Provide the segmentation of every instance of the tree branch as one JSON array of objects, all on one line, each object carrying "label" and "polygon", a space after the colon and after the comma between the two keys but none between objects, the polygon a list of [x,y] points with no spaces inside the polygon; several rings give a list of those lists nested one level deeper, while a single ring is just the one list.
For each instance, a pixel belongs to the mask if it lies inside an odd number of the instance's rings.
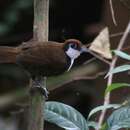
[{"label": "tree branch", "polygon": [[[93,60],[90,61],[83,64],[78,67],[73,67],[75,68],[71,69],[72,70],[61,75],[56,76],[47,78],[47,86],[49,91],[53,91],[53,90],[61,87],[66,84],[68,84],[74,81],[83,80],[89,80],[95,79],[99,76],[101,75],[105,75],[106,74],[105,67],[104,69],[101,67],[107,64],[103,64],[102,61],[93,59]],[[0,111],[2,111],[9,106],[10,108],[10,106],[15,104],[19,106],[23,108],[29,108],[25,106],[28,106],[29,92],[28,94],[29,88],[27,87],[22,87],[22,88],[15,91],[11,93],[8,93],[4,95],[0,95]],[[24,100],[22,99],[26,99],[27,102],[21,103],[23,102],[18,102]],[[27,114],[24,115],[26,115],[25,119],[27,119]],[[34,106],[36,105],[35,103]],[[17,100],[17,104],[16,103]],[[101,65],[102,64],[104,65]]]},{"label": "tree branch", "polygon": [[[130,31],[130,22],[129,20],[128,26],[127,26],[125,31],[118,45],[117,50],[121,50],[127,38]],[[100,126],[96,129],[99,130],[100,129],[102,124],[105,117],[106,111],[108,110],[103,110],[101,113],[100,117],[99,118],[98,126]],[[115,67],[116,63],[118,57],[116,56],[115,56],[112,61],[110,67],[109,71],[110,71]],[[110,93],[108,93],[104,98],[104,105],[108,105],[110,101]],[[107,85],[108,86],[112,84],[113,76],[113,74],[110,74],[108,78]]]},{"label": "tree branch", "polygon": [[[48,41],[48,27],[49,11],[49,0],[34,0],[34,21],[33,32],[34,34],[33,39],[37,41]],[[43,109],[45,101],[45,99],[41,93],[37,91],[30,97],[30,104],[29,117],[29,121],[28,130],[43,130],[44,128],[44,124]],[[46,78],[43,78],[41,81],[42,87],[45,88],[46,88]],[[32,88],[32,83],[31,86]]]}]

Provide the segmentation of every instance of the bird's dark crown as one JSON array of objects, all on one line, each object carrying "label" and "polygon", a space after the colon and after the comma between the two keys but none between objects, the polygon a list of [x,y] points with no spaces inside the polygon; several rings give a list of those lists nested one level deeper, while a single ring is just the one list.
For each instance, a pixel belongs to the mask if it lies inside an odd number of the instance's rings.
[{"label": "bird's dark crown", "polygon": [[80,50],[82,45],[82,44],[79,40],[75,39],[69,39],[64,42],[65,43],[64,46],[65,51],[70,47],[74,48],[72,49]]}]

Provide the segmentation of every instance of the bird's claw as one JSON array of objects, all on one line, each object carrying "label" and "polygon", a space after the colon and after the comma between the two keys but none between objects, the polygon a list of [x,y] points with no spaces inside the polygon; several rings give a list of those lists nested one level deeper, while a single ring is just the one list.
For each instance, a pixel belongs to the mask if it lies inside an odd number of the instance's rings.
[{"label": "bird's claw", "polygon": [[49,90],[48,92],[47,88],[43,87],[43,85],[39,82],[35,82],[34,80],[32,87],[30,91],[31,91],[31,94],[33,94],[38,91],[43,95],[44,95],[47,100],[48,98]]},{"label": "bird's claw", "polygon": [[48,99],[49,91],[45,88],[43,88],[44,93],[42,94],[44,95],[46,99]]}]

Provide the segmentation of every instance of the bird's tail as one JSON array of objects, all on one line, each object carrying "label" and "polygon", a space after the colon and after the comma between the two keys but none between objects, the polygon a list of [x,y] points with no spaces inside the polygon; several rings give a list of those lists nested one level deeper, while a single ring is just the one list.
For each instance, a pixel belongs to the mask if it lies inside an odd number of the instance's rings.
[{"label": "bird's tail", "polygon": [[19,52],[17,47],[10,47],[4,46],[0,46],[0,64],[3,63],[16,63],[16,57],[18,53]]}]

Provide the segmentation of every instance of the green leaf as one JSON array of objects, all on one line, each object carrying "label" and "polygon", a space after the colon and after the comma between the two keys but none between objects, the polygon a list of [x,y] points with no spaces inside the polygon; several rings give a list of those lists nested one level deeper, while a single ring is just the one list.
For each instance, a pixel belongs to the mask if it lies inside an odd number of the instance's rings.
[{"label": "green leaf", "polygon": [[108,129],[106,130],[117,130],[123,128],[130,128],[130,106],[127,106],[123,107],[113,112],[107,120]]},{"label": "green leaf", "polygon": [[93,121],[89,121],[87,122],[88,126],[89,127],[93,127],[91,128],[97,129],[98,125],[98,123]]},{"label": "green leaf", "polygon": [[121,51],[115,50],[114,49],[114,53],[118,56],[124,59],[129,60],[130,60],[130,55],[127,54]]},{"label": "green leaf", "polygon": [[112,83],[111,85],[107,87],[105,91],[105,96],[108,92],[112,92],[111,91],[122,87],[126,87],[130,86],[130,84],[124,83]]},{"label": "green leaf", "polygon": [[115,68],[108,72],[108,74],[104,77],[107,77],[111,74],[113,74],[126,71],[129,70],[130,70],[130,65],[123,65],[121,66],[115,67]]},{"label": "green leaf", "polygon": [[102,105],[95,108],[91,110],[88,116],[88,119],[94,114],[98,112],[99,111],[112,108],[116,109],[120,107],[122,105],[118,104],[110,104],[106,105]]},{"label": "green leaf", "polygon": [[108,126],[107,127],[107,123],[104,123],[101,128],[100,130],[107,130]]},{"label": "green leaf", "polygon": [[67,105],[62,103],[50,101],[45,103],[44,116],[45,120],[55,124],[67,130],[89,130],[87,123],[84,117],[75,109],[70,106]]}]

